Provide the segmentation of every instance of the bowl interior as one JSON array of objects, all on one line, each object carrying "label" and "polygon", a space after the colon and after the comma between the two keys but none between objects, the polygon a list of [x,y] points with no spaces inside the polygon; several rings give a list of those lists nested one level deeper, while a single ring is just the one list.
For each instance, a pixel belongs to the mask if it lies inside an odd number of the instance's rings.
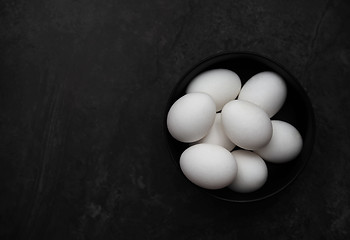
[{"label": "bowl interior", "polygon": [[201,189],[215,197],[228,201],[239,202],[249,202],[263,199],[277,193],[288,185],[294,180],[304,167],[310,156],[312,150],[314,134],[314,119],[313,110],[309,99],[304,90],[293,76],[279,64],[267,58],[254,53],[240,52],[242,53],[226,53],[214,56],[207,59],[190,69],[176,85],[170,97],[166,107],[165,116],[165,132],[171,156],[178,169],[180,170],[179,160],[182,153],[190,145],[176,140],[169,134],[166,125],[166,116],[172,104],[178,99],[185,94],[186,88],[193,78],[202,72],[212,69],[222,68],[231,70],[238,74],[242,82],[242,86],[249,78],[258,73],[264,71],[273,71],[282,76],[287,85],[287,98],[282,108],[272,119],[280,120],[288,122],[298,129],[303,139],[303,147],[301,152],[297,158],[287,163],[281,164],[274,164],[266,162],[268,169],[268,177],[267,181],[263,187],[256,191],[251,193],[237,193],[227,188],[216,190],[210,190],[201,188],[193,184],[196,187]]}]

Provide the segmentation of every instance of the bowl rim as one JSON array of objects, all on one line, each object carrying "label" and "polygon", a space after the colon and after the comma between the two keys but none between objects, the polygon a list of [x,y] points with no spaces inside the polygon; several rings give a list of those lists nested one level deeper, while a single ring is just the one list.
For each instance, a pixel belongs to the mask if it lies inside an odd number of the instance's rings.
[{"label": "bowl rim", "polygon": [[242,203],[251,203],[261,201],[272,197],[284,190],[292,184],[305,168],[309,161],[313,152],[316,130],[316,126],[314,110],[310,99],[307,92],[294,75],[282,65],[273,59],[259,53],[251,51],[224,51],[210,55],[200,60],[192,66],[187,69],[178,79],[172,89],[172,90],[168,96],[164,111],[163,124],[163,134],[166,141],[166,145],[171,161],[179,171],[185,177],[178,165],[176,163],[177,159],[173,156],[172,150],[168,141],[167,116],[169,109],[174,102],[170,101],[175,97],[179,83],[183,82],[190,73],[205,63],[219,58],[239,57],[239,56],[260,58],[277,66],[287,74],[293,80],[289,83],[296,87],[301,96],[304,103],[306,103],[307,115],[307,123],[308,128],[307,133],[307,141],[310,145],[310,148],[304,156],[304,160],[292,178],[287,181],[283,186],[272,192],[263,196],[250,199],[231,199],[219,196],[196,185],[189,181],[195,187],[205,193],[212,196],[217,199],[223,200],[227,202]]}]

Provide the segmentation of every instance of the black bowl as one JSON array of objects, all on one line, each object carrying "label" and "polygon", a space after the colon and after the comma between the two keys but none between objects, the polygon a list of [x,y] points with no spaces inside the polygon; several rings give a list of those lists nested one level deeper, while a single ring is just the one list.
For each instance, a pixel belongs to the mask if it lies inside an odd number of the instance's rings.
[{"label": "black bowl", "polygon": [[314,140],[315,124],[313,111],[311,103],[307,95],[304,90],[298,82],[284,67],[272,60],[258,54],[247,52],[231,52],[216,55],[208,58],[191,68],[180,80],[175,87],[170,96],[166,107],[164,123],[164,129],[168,146],[171,156],[179,171],[181,171],[179,163],[180,157],[184,150],[189,147],[189,144],[180,142],[173,138],[168,131],[166,123],[167,114],[170,108],[175,101],[185,94],[186,88],[193,78],[202,72],[212,69],[222,68],[231,70],[238,74],[242,82],[242,86],[249,78],[258,73],[264,71],[272,71],[278,73],[285,81],[287,85],[287,98],[282,108],[272,119],[280,120],[288,122],[298,129],[303,139],[303,147],[300,154],[294,159],[287,163],[279,164],[267,163],[268,171],[268,178],[263,187],[256,191],[251,193],[238,193],[226,188],[215,190],[209,190],[192,185],[203,190],[213,196],[225,200],[235,202],[251,202],[264,199],[274,195],[279,192],[293,182],[303,169],[311,154]]}]

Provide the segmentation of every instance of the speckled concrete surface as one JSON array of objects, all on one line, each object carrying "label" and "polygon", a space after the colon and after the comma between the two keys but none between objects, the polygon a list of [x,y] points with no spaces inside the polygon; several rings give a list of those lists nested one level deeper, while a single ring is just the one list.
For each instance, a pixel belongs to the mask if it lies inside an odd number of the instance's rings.
[{"label": "speckled concrete surface", "polygon": [[[1,1],[0,29],[0,98],[0,239],[299,239],[346,239],[350,237],[350,135],[348,122],[350,105],[349,89],[350,73],[350,1],[251,1],[98,1],[66,0],[30,1]],[[162,131],[164,108],[170,92],[184,72],[203,58],[224,51],[236,51],[240,50],[257,52],[280,62],[296,76],[310,97],[315,111],[317,130],[314,151],[307,167],[293,184],[274,198],[255,204],[233,204],[214,199],[186,182],[171,162]]]}]

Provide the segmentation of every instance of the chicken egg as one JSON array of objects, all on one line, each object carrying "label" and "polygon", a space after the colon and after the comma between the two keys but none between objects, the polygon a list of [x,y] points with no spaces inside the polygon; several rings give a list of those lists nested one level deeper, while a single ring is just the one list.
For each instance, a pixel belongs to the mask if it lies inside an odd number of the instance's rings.
[{"label": "chicken egg", "polygon": [[239,94],[238,99],[250,102],[255,104],[265,110],[269,117],[274,116],[280,109],[285,101],[287,94],[287,88],[285,83],[281,76],[273,72],[266,71],[257,74],[250,78],[243,86]]},{"label": "chicken egg", "polygon": [[217,113],[216,116],[215,120],[213,125],[206,136],[197,142],[198,143],[206,143],[218,145],[223,147],[230,151],[234,150],[235,145],[227,136],[224,131],[222,124],[221,117],[221,113]]},{"label": "chicken egg", "polygon": [[216,105],[216,111],[220,111],[225,104],[230,101],[236,98],[241,88],[241,81],[238,75],[234,72],[230,70],[226,69],[212,69],[214,70],[209,70],[202,73],[196,76],[190,83],[187,88],[186,93],[199,92],[206,93],[212,97]]},{"label": "chicken egg", "polygon": [[182,171],[187,178],[193,183],[203,188],[210,189],[218,189],[223,188],[229,185],[233,181],[236,176],[237,170],[237,166],[236,161],[234,157],[229,151],[222,147],[217,145],[201,143],[201,144],[194,145],[186,149],[182,154],[180,158],[180,166]]},{"label": "chicken egg", "polygon": [[262,158],[258,155],[256,153],[244,150],[237,150],[232,152],[232,154],[236,160],[238,169],[237,174],[233,182],[229,186],[230,189],[241,193],[246,193],[255,191],[262,187],[265,183],[267,179],[268,175],[268,170],[266,164]]},{"label": "chicken egg", "polygon": [[267,113],[260,108],[256,105],[252,103],[244,101],[238,100],[233,100],[225,105],[222,111],[222,123],[226,134],[230,140],[238,146],[245,149],[250,150],[257,149],[262,147],[267,144],[270,140],[272,135],[272,125]]},{"label": "chicken egg", "polygon": [[283,121],[278,120],[274,120],[270,122],[272,122],[273,132],[272,137],[269,143],[265,146],[259,149],[256,149],[255,152],[261,156],[265,160],[274,163],[284,163],[289,161],[295,158],[300,152],[302,148],[303,142],[302,138],[299,132],[295,127],[288,123]]},{"label": "chicken egg", "polygon": [[215,104],[210,96],[206,94],[202,93],[190,93],[183,96],[176,101],[171,107],[168,113],[167,118],[167,126],[170,133],[173,137],[179,141],[184,142],[193,142],[201,139],[206,135],[213,124],[215,120],[216,112]]}]

